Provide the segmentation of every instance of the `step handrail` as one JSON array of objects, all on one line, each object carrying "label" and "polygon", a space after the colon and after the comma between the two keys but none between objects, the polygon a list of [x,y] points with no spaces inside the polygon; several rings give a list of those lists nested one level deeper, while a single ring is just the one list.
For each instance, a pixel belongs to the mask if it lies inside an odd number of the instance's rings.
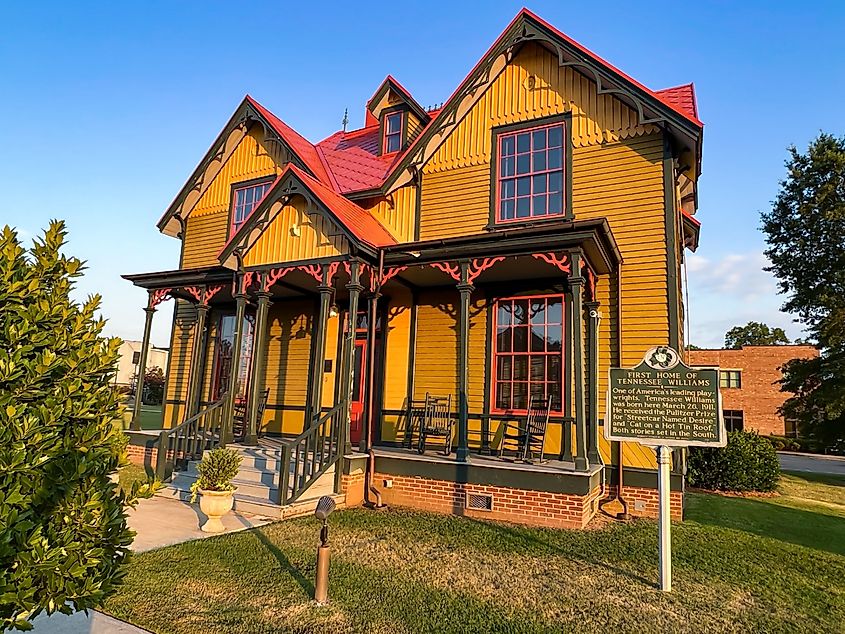
[{"label": "step handrail", "polygon": [[283,440],[281,458],[279,462],[279,484],[277,494],[277,504],[284,505],[294,503],[321,476],[332,466],[336,464],[342,455],[342,434],[346,419],[347,409],[345,400],[337,404],[327,412],[312,417],[312,424],[295,438]]},{"label": "step handrail", "polygon": [[223,414],[226,397],[225,393],[216,401],[174,427],[160,431],[158,441],[155,473],[158,479],[163,481],[170,477],[174,471],[178,471],[191,460],[200,458],[205,450],[220,446],[224,428]]}]

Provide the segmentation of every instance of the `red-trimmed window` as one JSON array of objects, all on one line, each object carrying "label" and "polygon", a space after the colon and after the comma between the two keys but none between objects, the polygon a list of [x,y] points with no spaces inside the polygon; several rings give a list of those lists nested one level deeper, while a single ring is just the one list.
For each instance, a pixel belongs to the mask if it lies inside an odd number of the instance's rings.
[{"label": "red-trimmed window", "polygon": [[402,141],[403,112],[394,112],[386,115],[384,122],[384,133],[383,154],[388,154],[397,152],[401,149]]},{"label": "red-trimmed window", "polygon": [[235,188],[232,197],[232,223],[231,221],[232,234],[238,231],[261,200],[273,182],[269,180],[265,182]]},{"label": "red-trimmed window", "polygon": [[493,386],[493,396],[494,410],[502,412],[523,412],[527,410],[530,396],[551,397],[551,411],[562,414],[563,361],[563,329],[564,295],[550,295],[498,299],[495,304],[495,328]]},{"label": "red-trimmed window", "polygon": [[564,123],[550,125],[498,135],[498,166],[496,216],[499,222],[518,221],[564,214]]}]

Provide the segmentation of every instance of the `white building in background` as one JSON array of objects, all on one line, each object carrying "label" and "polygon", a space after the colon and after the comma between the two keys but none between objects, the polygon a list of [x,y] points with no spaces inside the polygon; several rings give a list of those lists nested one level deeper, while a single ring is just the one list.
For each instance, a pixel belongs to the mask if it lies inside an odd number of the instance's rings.
[{"label": "white building in background", "polygon": [[[136,372],[140,356],[142,345],[142,341],[124,340],[120,348],[120,354],[118,364],[118,370],[115,379],[115,384],[129,386],[133,385],[133,376]],[[148,351],[146,366],[148,370],[156,366],[166,372],[169,352],[169,348],[160,348],[150,344]]]}]

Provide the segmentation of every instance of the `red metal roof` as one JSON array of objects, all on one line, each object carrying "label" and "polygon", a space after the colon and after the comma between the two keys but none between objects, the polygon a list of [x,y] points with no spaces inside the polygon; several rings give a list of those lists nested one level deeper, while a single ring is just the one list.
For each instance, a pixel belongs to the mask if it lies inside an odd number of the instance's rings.
[{"label": "red metal roof", "polygon": [[396,240],[382,224],[369,212],[331,189],[294,165],[289,163],[288,169],[298,176],[309,190],[330,210],[334,213],[342,225],[361,241],[375,247],[381,247],[396,244]]},{"label": "red metal roof", "polygon": [[315,146],[249,95],[245,98],[267,121],[279,135],[290,147],[293,151],[320,180],[332,184],[331,176]]},{"label": "red metal roof", "polygon": [[337,190],[342,194],[376,188],[382,184],[387,173],[396,158],[396,154],[384,157],[378,155],[380,141],[379,126],[375,125],[348,132],[339,131],[317,144],[337,182]]},{"label": "red metal roof", "polygon": [[683,111],[696,120],[698,119],[697,104],[695,93],[694,84],[690,83],[684,85],[658,90],[654,93],[660,97],[663,101],[677,109]]}]

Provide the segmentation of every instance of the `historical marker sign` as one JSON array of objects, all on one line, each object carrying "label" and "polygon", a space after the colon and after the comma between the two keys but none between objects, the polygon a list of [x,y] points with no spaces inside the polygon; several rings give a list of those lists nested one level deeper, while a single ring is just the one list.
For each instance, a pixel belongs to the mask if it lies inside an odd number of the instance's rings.
[{"label": "historical marker sign", "polygon": [[726,438],[721,409],[718,368],[696,368],[685,365],[676,350],[666,346],[658,346],[649,350],[640,364],[633,368],[611,368],[607,393],[607,416],[604,428],[607,440],[634,441],[646,444],[668,446],[725,446]]}]

